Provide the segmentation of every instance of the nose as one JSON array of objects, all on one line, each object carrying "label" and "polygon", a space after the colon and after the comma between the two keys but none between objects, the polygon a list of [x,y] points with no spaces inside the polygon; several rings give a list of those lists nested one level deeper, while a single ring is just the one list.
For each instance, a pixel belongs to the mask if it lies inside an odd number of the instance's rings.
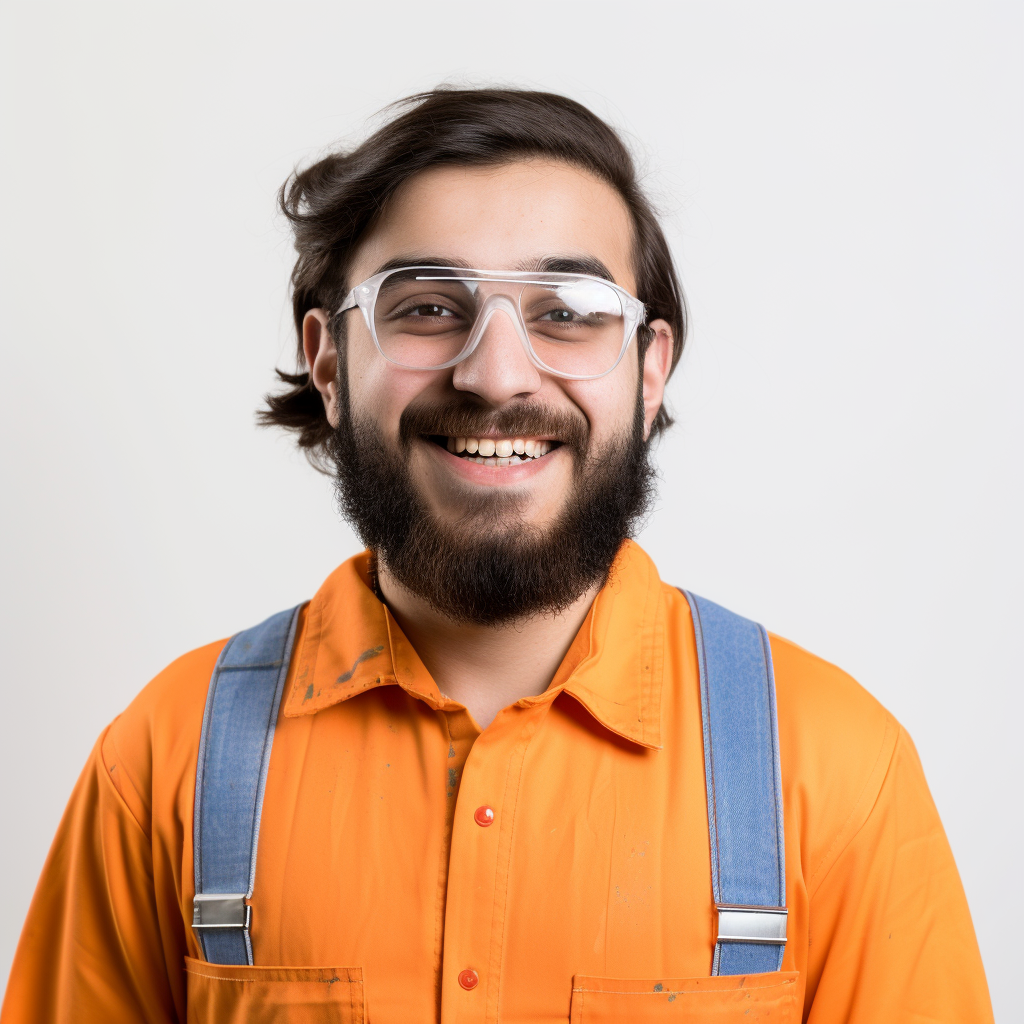
[{"label": "nose", "polygon": [[525,347],[524,329],[517,309],[506,296],[493,296],[483,305],[476,330],[480,334],[471,354],[453,368],[453,384],[456,389],[475,393],[490,405],[500,405],[516,397],[534,394],[542,387],[542,379],[539,372],[530,360]]}]

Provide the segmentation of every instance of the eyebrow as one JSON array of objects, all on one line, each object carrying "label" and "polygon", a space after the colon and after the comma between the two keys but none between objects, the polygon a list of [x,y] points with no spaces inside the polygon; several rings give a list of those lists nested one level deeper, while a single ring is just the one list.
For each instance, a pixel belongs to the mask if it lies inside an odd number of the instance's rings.
[{"label": "eyebrow", "polygon": [[[592,256],[576,254],[572,255],[549,255],[540,259],[520,262],[515,269],[522,272],[577,273],[603,278],[614,283],[614,277],[602,261]],[[469,262],[458,258],[412,254],[408,254],[392,258],[379,266],[374,272],[374,276],[387,271],[408,267],[452,267],[462,269],[498,269],[496,268],[473,268]]]},{"label": "eyebrow", "polygon": [[602,261],[595,257],[584,255],[552,255],[544,258],[529,265],[520,264],[520,269],[557,273],[579,273],[602,278],[614,283],[614,277]]},{"label": "eyebrow", "polygon": [[472,269],[471,264],[455,257],[444,257],[409,254],[395,257],[380,265],[371,276],[393,270],[411,267],[450,267],[462,269]]}]

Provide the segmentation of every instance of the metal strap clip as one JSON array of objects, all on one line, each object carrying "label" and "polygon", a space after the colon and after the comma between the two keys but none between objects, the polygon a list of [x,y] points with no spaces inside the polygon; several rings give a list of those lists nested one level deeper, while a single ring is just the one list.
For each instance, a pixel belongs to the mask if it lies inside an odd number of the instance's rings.
[{"label": "metal strap clip", "polygon": [[246,894],[210,894],[204,893],[195,895],[193,903],[193,919],[192,926],[195,930],[206,929],[240,928],[248,930],[251,922],[251,907],[246,901]]},{"label": "metal strap clip", "polygon": [[787,928],[788,910],[784,908],[716,904],[719,915],[717,942],[736,942],[760,944],[785,944],[787,940]]}]

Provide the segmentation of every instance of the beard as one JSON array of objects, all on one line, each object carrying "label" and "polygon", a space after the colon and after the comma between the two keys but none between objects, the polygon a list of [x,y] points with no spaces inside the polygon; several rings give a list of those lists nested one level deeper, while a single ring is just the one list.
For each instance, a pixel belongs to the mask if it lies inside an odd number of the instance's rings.
[{"label": "beard", "polygon": [[[620,547],[648,511],[654,492],[655,473],[644,433],[643,403],[639,393],[631,424],[622,435],[594,450],[584,417],[524,403],[513,403],[495,412],[486,412],[469,400],[455,398],[441,405],[407,407],[400,420],[398,442],[388,440],[374,423],[353,419],[345,381],[340,380],[340,418],[326,449],[336,467],[335,486],[340,511],[374,555],[400,584],[454,622],[498,626],[539,614],[563,612],[590,589],[604,585]],[[506,437],[556,437],[573,459],[572,482],[561,510],[546,528],[525,523],[521,512],[527,496],[505,488],[468,497],[459,494],[460,514],[445,521],[433,512],[414,485],[410,464],[414,439],[428,437],[444,443],[447,437],[479,436],[492,431]]]}]

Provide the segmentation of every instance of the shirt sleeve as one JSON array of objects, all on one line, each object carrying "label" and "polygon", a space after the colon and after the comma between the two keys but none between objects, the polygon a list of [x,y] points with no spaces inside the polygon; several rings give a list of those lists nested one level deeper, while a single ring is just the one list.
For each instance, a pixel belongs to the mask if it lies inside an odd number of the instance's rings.
[{"label": "shirt sleeve", "polygon": [[867,820],[810,895],[810,955],[805,1013],[808,1024],[910,1022],[992,1022],[993,1016],[985,975],[966,899],[952,854],[912,742],[901,729],[882,788]]},{"label": "shirt sleeve", "polygon": [[146,829],[129,808],[110,777],[117,766],[104,764],[102,736],[78,781],[56,835],[31,904],[15,956],[0,1019],[0,1024],[140,1024],[161,1024],[183,1020],[180,990],[176,993],[166,965],[174,958],[180,966],[185,949],[174,949],[175,941],[160,924],[154,891],[152,846]]}]

